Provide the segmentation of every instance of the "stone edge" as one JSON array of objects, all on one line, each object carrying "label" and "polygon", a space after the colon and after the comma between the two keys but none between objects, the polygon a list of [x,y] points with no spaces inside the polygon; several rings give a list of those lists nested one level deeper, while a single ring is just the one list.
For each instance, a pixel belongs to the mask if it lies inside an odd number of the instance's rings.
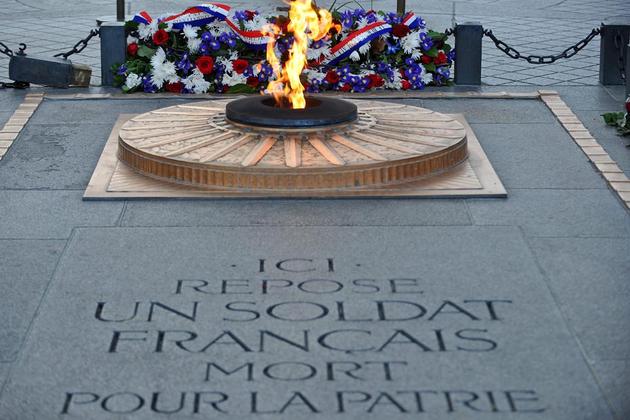
[{"label": "stone edge", "polygon": [[24,99],[11,116],[0,131],[0,159],[1,161],[17,138],[19,134],[25,126],[44,98],[44,93],[29,93],[25,95]]},{"label": "stone edge", "polygon": [[630,209],[630,180],[605,150],[597,141],[586,128],[581,121],[573,112],[560,96],[558,92],[551,90],[538,90],[540,98],[554,115],[578,146],[607,182],[609,186],[625,204],[628,209]]}]

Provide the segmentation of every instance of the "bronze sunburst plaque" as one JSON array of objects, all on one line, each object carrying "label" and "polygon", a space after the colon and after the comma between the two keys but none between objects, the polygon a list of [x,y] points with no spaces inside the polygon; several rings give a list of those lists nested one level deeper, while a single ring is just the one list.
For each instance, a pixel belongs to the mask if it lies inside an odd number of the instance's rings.
[{"label": "bronze sunburst plaque", "polygon": [[264,127],[236,122],[226,118],[225,112],[229,99],[173,106],[134,116],[123,116],[114,128],[84,196],[85,199],[162,197],[166,198],[199,197],[348,197],[505,196],[506,192],[471,130],[462,117],[437,113],[424,108],[376,101],[352,101],[358,108],[357,118],[350,122],[320,127]]}]

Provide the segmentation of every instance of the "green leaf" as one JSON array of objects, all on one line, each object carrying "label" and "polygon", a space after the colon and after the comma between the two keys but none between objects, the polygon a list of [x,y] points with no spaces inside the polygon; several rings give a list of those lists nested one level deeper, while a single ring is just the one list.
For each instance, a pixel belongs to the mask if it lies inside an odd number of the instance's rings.
[{"label": "green leaf", "polygon": [[434,47],[429,50],[425,52],[423,53],[431,57],[437,57],[438,53],[438,49]]},{"label": "green leaf", "polygon": [[137,55],[140,57],[150,58],[155,54],[156,50],[149,47],[145,45],[140,45],[138,49]]},{"label": "green leaf", "polygon": [[434,72],[436,71],[436,67],[434,63],[429,63],[424,65],[425,70],[429,72]]},{"label": "green leaf", "polygon": [[609,113],[601,114],[604,120],[607,125],[616,126],[618,126],[620,121],[624,119],[624,113],[622,112],[613,112]]},{"label": "green leaf", "polygon": [[237,84],[228,88],[228,93],[255,93],[256,91],[255,89],[248,85],[244,84]]}]

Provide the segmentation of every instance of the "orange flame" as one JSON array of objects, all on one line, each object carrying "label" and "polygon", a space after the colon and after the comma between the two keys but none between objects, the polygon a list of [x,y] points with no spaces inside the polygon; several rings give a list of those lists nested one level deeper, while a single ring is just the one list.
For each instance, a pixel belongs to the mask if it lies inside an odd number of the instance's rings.
[{"label": "orange flame", "polygon": [[310,0],[291,0],[290,5],[288,31],[293,33],[294,41],[289,51],[289,58],[283,65],[275,53],[276,39],[281,31],[277,25],[270,25],[262,31],[271,38],[267,46],[266,59],[272,67],[277,79],[269,82],[267,89],[274,96],[276,103],[280,105],[288,99],[294,109],[305,109],[306,103],[303,92],[304,88],[300,80],[300,76],[307,63],[307,57],[306,53],[309,39],[316,41],[326,36],[332,24],[332,15],[325,9],[314,10]]}]

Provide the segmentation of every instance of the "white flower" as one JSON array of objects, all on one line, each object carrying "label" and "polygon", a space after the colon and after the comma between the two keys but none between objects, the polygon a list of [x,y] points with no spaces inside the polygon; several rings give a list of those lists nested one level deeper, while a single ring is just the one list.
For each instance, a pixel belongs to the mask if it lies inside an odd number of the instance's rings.
[{"label": "white flower", "polygon": [[432,74],[425,71],[424,71],[421,77],[422,81],[425,85],[427,85],[433,81],[433,76]]},{"label": "white flower", "polygon": [[266,18],[263,17],[259,14],[254,16],[252,20],[246,21],[243,22],[243,23],[245,30],[253,31],[254,30],[259,30],[265,25],[269,23]]},{"label": "white flower", "polygon": [[230,74],[226,72],[223,76],[222,80],[222,84],[229,86],[233,86],[238,84],[242,84],[246,83],[246,78],[244,75],[236,73]]},{"label": "white flower", "polygon": [[185,36],[188,40],[196,39],[198,38],[198,34],[197,29],[192,26],[186,23],[183,27],[182,31]]},{"label": "white flower", "polygon": [[196,67],[191,74],[186,78],[182,80],[185,88],[198,94],[207,92],[210,86],[210,82],[206,81],[203,74]]},{"label": "white flower", "polygon": [[393,80],[388,77],[384,78],[385,82],[384,84],[384,88],[398,90],[402,88],[401,76],[398,70],[394,68],[393,76]]},{"label": "white flower", "polygon": [[368,21],[364,16],[356,21],[357,25],[357,30],[361,29],[368,25],[369,23]]},{"label": "white flower", "polygon": [[127,45],[128,45],[139,42],[138,41],[138,38],[132,36],[128,36],[127,39]]},{"label": "white flower", "polygon": [[225,30],[225,24],[221,21],[214,20],[216,21],[212,22],[206,26],[206,30],[211,34],[216,37],[220,36]]},{"label": "white flower", "polygon": [[202,41],[201,39],[197,38],[189,38],[187,41],[187,46],[191,53],[196,53],[199,49],[201,45]]},{"label": "white flower", "polygon": [[371,47],[371,46],[370,42],[367,42],[361,46],[358,50],[360,54],[367,54],[369,51]]},{"label": "white flower", "polygon": [[233,67],[231,57],[229,58],[231,59],[227,59],[224,57],[218,57],[216,60],[216,62],[223,65],[225,69],[226,72],[231,72],[233,71]]},{"label": "white flower", "polygon": [[414,50],[418,49],[420,45],[420,40],[417,32],[411,32],[400,39],[400,44],[403,50],[407,54],[413,54]]},{"label": "white flower", "polygon": [[352,61],[359,61],[361,59],[360,54],[356,51],[355,51],[351,53],[349,57]]},{"label": "white flower", "polygon": [[179,78],[176,73],[175,63],[169,62],[166,58],[166,54],[162,48],[158,48],[155,54],[150,58],[152,68],[151,72],[154,85],[159,88],[163,87],[164,82],[175,83],[179,81]]},{"label": "white flower", "polygon": [[138,33],[140,38],[144,40],[150,38],[154,33],[158,31],[158,23],[157,19],[155,19],[149,24],[139,24],[138,29]]},{"label": "white flower", "polygon": [[129,74],[126,78],[125,83],[123,87],[130,90],[140,85],[142,80],[142,78],[138,75],[134,73],[129,73]]},{"label": "white flower", "polygon": [[312,69],[304,69],[303,72],[309,82],[313,80],[321,80],[325,77],[326,73],[324,72],[317,71]]},{"label": "white flower", "polygon": [[310,60],[314,60],[319,59],[323,54],[324,58],[330,54],[330,49],[328,45],[323,45],[323,46],[319,48],[315,48],[309,47],[307,50],[307,59]]}]

